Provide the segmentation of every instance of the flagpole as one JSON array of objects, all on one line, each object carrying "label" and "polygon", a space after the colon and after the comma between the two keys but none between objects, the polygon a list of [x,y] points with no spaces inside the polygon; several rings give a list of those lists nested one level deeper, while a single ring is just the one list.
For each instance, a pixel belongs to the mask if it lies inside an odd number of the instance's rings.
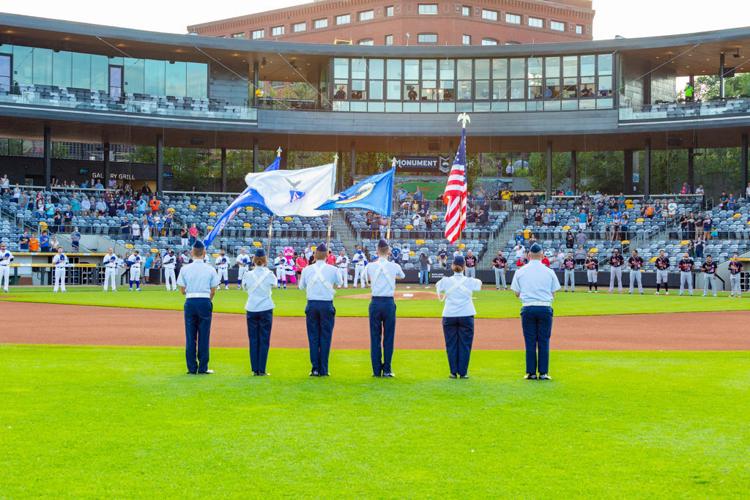
[{"label": "flagpole", "polygon": [[[328,223],[327,232],[326,246],[330,249],[330,245],[332,229],[333,210],[329,210],[329,219]],[[338,154],[336,153],[334,156],[334,171],[333,182],[334,186],[333,187],[332,192],[335,192],[335,181],[337,173]]]},{"label": "flagpole", "polygon": [[[271,214],[268,225],[267,242],[268,248],[267,253],[270,260],[272,257],[271,253],[272,249],[271,242],[272,242],[273,228],[274,214]],[[280,158],[283,150],[280,146],[276,151],[277,155],[277,158]]]}]

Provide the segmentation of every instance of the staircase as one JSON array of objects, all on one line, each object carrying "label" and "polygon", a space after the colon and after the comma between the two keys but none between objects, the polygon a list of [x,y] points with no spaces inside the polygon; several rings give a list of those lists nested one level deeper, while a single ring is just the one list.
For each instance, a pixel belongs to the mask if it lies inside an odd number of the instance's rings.
[{"label": "staircase", "polygon": [[515,236],[517,230],[522,229],[523,213],[520,211],[513,211],[503,227],[499,233],[489,239],[487,249],[477,266],[482,269],[487,269],[491,268],[492,259],[496,256],[498,251],[505,249],[507,242]]},{"label": "staircase", "polygon": [[332,222],[332,237],[334,236],[341,241],[349,254],[353,253],[355,246],[360,243],[356,239],[355,235],[350,227],[347,223],[343,211],[335,210],[331,212]]}]

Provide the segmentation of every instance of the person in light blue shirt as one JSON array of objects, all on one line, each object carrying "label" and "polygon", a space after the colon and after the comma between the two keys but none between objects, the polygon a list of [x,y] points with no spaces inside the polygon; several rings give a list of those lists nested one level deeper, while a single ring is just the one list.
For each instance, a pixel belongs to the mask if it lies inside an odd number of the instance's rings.
[{"label": "person in light blue shirt", "polygon": [[391,378],[395,376],[392,370],[392,360],[394,348],[396,313],[396,306],[394,298],[396,279],[404,279],[405,275],[400,265],[387,259],[392,250],[385,240],[380,240],[377,246],[378,260],[367,265],[366,272],[370,279],[372,290],[372,298],[369,308],[369,318],[371,345],[371,359],[373,371],[373,376]]},{"label": "person in light blue shirt", "polygon": [[521,317],[526,349],[526,373],[525,378],[529,380],[550,380],[549,371],[549,350],[553,316],[552,302],[555,294],[561,287],[558,279],[554,272],[542,263],[543,251],[541,246],[536,243],[530,247],[528,256],[529,262],[515,273],[512,281],[511,288],[522,302]]},{"label": "person in light blue shirt", "polygon": [[276,284],[276,275],[267,268],[267,258],[265,250],[261,248],[256,251],[253,259],[254,267],[251,271],[244,272],[241,285],[248,295],[248,299],[245,306],[251,365],[254,376],[267,376],[266,366],[270,347],[270,340],[273,318],[274,304],[272,300],[272,290]]},{"label": "person in light blue shirt", "polygon": [[206,252],[204,244],[199,240],[194,245],[192,251],[193,262],[182,267],[177,282],[180,291],[186,298],[184,309],[186,340],[186,357],[188,374],[210,374],[214,372],[208,369],[210,328],[212,319],[212,300],[219,283],[219,278],[212,266],[205,262]]},{"label": "person in light blue shirt", "polygon": [[329,376],[328,363],[335,318],[335,309],[333,303],[335,292],[334,287],[343,283],[337,268],[325,262],[329,251],[324,243],[315,248],[315,262],[305,268],[302,272],[298,289],[306,290],[307,304],[305,311],[307,331],[310,350],[311,369],[310,376]]},{"label": "person in light blue shirt", "polygon": [[450,377],[454,379],[459,378],[468,378],[468,368],[474,333],[474,318],[476,311],[473,302],[473,292],[481,290],[482,282],[475,278],[468,278],[464,275],[465,267],[465,258],[461,255],[455,255],[452,265],[453,276],[441,278],[436,285],[436,291],[439,299],[445,303],[442,315],[442,322],[450,370]]}]

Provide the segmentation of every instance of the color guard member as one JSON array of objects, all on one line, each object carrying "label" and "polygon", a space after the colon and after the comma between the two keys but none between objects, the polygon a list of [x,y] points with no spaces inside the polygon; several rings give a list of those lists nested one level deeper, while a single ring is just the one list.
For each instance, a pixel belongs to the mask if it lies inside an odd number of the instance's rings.
[{"label": "color guard member", "polygon": [[368,265],[366,270],[371,282],[372,292],[372,298],[369,308],[369,315],[371,350],[371,359],[374,377],[381,376],[391,378],[395,376],[392,370],[392,359],[394,348],[396,313],[396,305],[394,299],[396,280],[406,278],[400,265],[388,260],[391,250],[386,240],[380,240],[377,247],[378,259]]},{"label": "color guard member", "polygon": [[194,244],[192,252],[192,262],[182,267],[177,282],[180,291],[186,298],[184,306],[184,313],[186,340],[186,358],[188,374],[210,374],[214,372],[208,369],[210,331],[212,316],[212,300],[216,290],[220,283],[218,275],[212,267],[205,262],[206,256],[206,250],[203,242],[199,240]]},{"label": "color guard member", "polygon": [[529,263],[516,272],[512,281],[511,288],[522,301],[521,318],[526,350],[526,373],[525,378],[531,380],[550,380],[549,371],[549,349],[553,318],[552,302],[555,294],[561,287],[558,279],[552,270],[543,265],[541,261],[543,256],[541,245],[535,243],[529,249]]},{"label": "color guard member", "polygon": [[267,257],[264,248],[258,248],[253,259],[254,266],[253,270],[244,273],[241,287],[249,294],[245,307],[251,366],[254,376],[268,376],[266,368],[270,344],[274,304],[272,300],[272,290],[276,284],[276,277],[267,267]]},{"label": "color guard member", "polygon": [[299,286],[300,290],[306,290],[307,304],[305,311],[307,331],[310,351],[311,369],[310,376],[329,376],[328,362],[335,319],[335,309],[333,303],[335,292],[334,287],[341,284],[340,275],[337,269],[326,262],[328,255],[328,250],[325,244],[321,244],[315,250],[315,262],[304,269],[301,275]]},{"label": "color guard member", "polygon": [[461,255],[455,255],[452,266],[453,276],[441,278],[436,285],[436,291],[439,299],[445,303],[442,315],[442,322],[450,371],[450,378],[469,378],[468,369],[474,333],[474,317],[476,313],[472,298],[473,292],[481,290],[482,282],[475,278],[468,278],[464,275],[465,269],[465,258]]}]

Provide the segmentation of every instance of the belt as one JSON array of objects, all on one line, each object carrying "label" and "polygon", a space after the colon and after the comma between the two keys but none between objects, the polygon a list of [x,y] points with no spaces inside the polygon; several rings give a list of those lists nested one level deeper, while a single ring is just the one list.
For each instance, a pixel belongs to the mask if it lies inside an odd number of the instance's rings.
[{"label": "belt", "polygon": [[372,300],[394,300],[394,297],[392,296],[371,296]]},{"label": "belt", "polygon": [[186,293],[186,299],[209,298],[210,300],[210,293]]},{"label": "belt", "polygon": [[522,307],[551,307],[552,303],[550,302],[546,302],[536,301],[534,302],[524,303],[523,302]]}]

